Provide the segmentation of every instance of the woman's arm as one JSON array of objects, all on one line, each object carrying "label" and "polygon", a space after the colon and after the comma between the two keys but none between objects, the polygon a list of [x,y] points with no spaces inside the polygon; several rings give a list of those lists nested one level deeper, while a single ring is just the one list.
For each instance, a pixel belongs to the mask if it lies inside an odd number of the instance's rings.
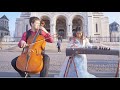
[{"label": "woman's arm", "polygon": [[92,48],[93,46],[89,41],[89,39],[87,37],[85,40],[85,47]]},{"label": "woman's arm", "polygon": [[41,33],[45,38],[47,42],[52,43],[54,42],[53,38],[49,32],[43,27],[40,28],[42,29]]},{"label": "woman's arm", "polygon": [[75,38],[71,38],[71,40],[69,42],[67,47],[69,48],[74,47],[78,47],[78,45],[74,42],[76,41]]}]

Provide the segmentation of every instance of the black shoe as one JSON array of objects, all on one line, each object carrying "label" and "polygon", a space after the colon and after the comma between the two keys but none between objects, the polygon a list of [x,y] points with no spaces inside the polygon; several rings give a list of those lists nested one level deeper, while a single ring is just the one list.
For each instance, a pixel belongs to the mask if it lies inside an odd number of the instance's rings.
[{"label": "black shoe", "polygon": [[28,73],[27,77],[31,77]]},{"label": "black shoe", "polygon": [[28,77],[32,77],[28,74],[24,76],[27,78]]}]

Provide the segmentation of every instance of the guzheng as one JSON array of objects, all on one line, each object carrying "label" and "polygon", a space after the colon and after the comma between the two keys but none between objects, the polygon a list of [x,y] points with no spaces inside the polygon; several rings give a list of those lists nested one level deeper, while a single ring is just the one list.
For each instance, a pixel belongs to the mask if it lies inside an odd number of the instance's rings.
[{"label": "guzheng", "polygon": [[109,49],[105,48],[66,48],[66,56],[69,56],[77,54],[96,54],[109,55],[118,55],[119,57],[119,50],[116,50],[112,49],[112,51],[109,47]]}]

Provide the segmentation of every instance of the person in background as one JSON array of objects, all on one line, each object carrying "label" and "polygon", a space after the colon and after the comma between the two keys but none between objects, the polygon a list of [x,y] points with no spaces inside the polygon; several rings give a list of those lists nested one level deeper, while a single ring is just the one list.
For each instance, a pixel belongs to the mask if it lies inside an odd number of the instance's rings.
[{"label": "person in background", "polygon": [[58,53],[61,52],[61,41],[60,38],[57,42]]},{"label": "person in background", "polygon": [[62,36],[60,35],[58,35],[58,40],[61,40],[62,43]]}]

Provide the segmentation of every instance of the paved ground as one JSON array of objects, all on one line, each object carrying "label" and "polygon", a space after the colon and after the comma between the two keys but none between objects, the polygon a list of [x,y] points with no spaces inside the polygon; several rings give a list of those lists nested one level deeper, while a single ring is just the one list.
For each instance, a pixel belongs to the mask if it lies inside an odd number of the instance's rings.
[{"label": "paved ground", "polygon": [[[118,58],[115,56],[103,56],[105,57],[103,60],[102,57],[100,58],[98,58],[102,55],[97,56],[99,55],[95,56],[97,55],[87,55],[88,59],[88,70],[89,72],[94,74],[99,77],[114,77],[115,75],[115,73],[116,71]],[[18,73],[12,68],[10,63],[13,58],[21,54],[19,53],[21,52],[0,52],[0,77],[19,77]],[[52,53],[47,53],[50,57],[51,58],[49,72],[49,77],[53,77],[58,75],[60,71],[62,65],[65,59],[66,58],[65,53],[56,53],[58,54]],[[38,77],[38,75],[34,75],[32,76]],[[108,60],[104,60],[105,58]]]},{"label": "paved ground", "polygon": [[[98,77],[115,77],[116,70],[118,61],[118,57],[117,56],[103,55],[87,55],[88,61],[88,71],[93,74],[97,76]],[[18,73],[11,67],[11,63],[10,63],[12,59],[19,55],[20,55],[21,51],[21,49],[16,48],[18,47],[12,47],[14,48],[10,48],[6,50],[0,50],[0,77],[3,78],[1,77],[10,78],[18,78],[20,77]],[[60,71],[61,67],[63,63],[66,58],[65,53],[65,51],[62,47],[62,53],[57,53],[57,49],[55,48],[48,48],[51,46],[49,46],[46,51],[46,55],[47,54],[49,55],[51,60],[50,60],[49,77],[57,77]],[[33,77],[39,77],[39,75],[30,75]]]}]

